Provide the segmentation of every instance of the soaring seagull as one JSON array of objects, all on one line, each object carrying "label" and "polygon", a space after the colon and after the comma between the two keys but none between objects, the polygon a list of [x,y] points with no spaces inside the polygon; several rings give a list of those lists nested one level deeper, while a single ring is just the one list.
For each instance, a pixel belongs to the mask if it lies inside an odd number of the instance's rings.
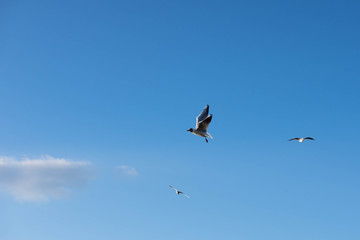
[{"label": "soaring seagull", "polygon": [[169,187],[174,189],[178,195],[181,194],[182,194],[188,198],[191,198],[189,196],[178,190],[170,185],[169,186]]},{"label": "soaring seagull", "polygon": [[197,116],[196,121],[196,127],[195,129],[191,128],[186,131],[188,131],[196,135],[203,137],[205,137],[206,142],[208,142],[207,137],[213,138],[207,131],[207,130],[212,119],[212,114],[208,115],[209,111],[209,105],[206,105],[199,115]]},{"label": "soaring seagull", "polygon": [[296,138],[290,139],[287,141],[299,140],[297,141],[302,142],[307,139],[311,140],[315,140],[316,139],[309,137],[305,137],[307,138]]}]

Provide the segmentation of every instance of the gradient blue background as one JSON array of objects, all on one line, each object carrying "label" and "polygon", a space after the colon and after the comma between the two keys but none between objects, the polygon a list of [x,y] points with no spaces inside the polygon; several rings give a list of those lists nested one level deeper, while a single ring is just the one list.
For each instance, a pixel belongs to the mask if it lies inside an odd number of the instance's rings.
[{"label": "gradient blue background", "polygon": [[[360,240],[359,145],[359,123],[360,3],[356,1],[168,1],[63,1],[20,0],[0,2],[0,155],[18,157],[48,154],[54,157],[93,162],[98,176],[86,187],[66,198],[45,203],[18,203],[9,195],[0,195],[0,240],[120,239],[129,240],[152,239],[161,240],[174,239],[319,240]],[[208,131],[216,138],[207,144],[204,140],[185,131],[195,125],[195,118],[207,103],[214,118]],[[117,178],[114,168],[119,165],[128,165],[137,169],[139,176],[132,178]],[[313,136],[318,141],[305,143],[288,142],[288,138]],[[174,185],[189,195],[191,199],[176,196],[167,184]]]}]

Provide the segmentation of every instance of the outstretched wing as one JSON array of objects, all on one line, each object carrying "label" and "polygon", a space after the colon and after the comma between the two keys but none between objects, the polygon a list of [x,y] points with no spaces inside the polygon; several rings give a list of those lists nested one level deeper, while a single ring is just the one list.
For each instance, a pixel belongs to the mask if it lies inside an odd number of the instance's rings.
[{"label": "outstretched wing", "polygon": [[199,115],[197,116],[196,121],[196,128],[198,128],[200,122],[201,122],[207,118],[208,117],[209,109],[209,105],[206,105]]},{"label": "outstretched wing", "polygon": [[175,190],[176,191],[178,190],[170,185],[169,186],[169,187]]},{"label": "outstretched wing", "polygon": [[299,138],[292,138],[294,139],[290,139],[287,141],[299,140]]},{"label": "outstretched wing", "polygon": [[316,139],[309,137],[307,137],[303,139],[315,140]]},{"label": "outstretched wing", "polygon": [[212,115],[209,115],[209,116],[199,123],[197,128],[198,130],[207,131],[207,130],[212,119]]},{"label": "outstretched wing", "polygon": [[190,199],[191,198],[187,195],[183,193],[183,195]]}]

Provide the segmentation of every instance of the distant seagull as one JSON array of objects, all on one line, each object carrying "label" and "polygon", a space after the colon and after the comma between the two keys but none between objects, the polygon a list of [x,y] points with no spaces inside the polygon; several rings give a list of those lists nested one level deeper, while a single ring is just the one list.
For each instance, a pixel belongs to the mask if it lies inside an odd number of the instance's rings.
[{"label": "distant seagull", "polygon": [[207,105],[197,117],[196,120],[196,127],[195,129],[191,128],[186,131],[188,131],[196,135],[203,137],[205,137],[206,142],[208,142],[207,137],[213,138],[207,131],[207,130],[212,119],[212,114],[210,115],[208,115],[209,111],[209,105]]},{"label": "distant seagull", "polygon": [[188,198],[191,198],[189,196],[178,190],[170,185],[169,186],[169,187],[174,189],[178,195],[181,194],[182,194]]},{"label": "distant seagull", "polygon": [[311,140],[315,140],[316,139],[309,137],[305,137],[307,138],[296,138],[290,139],[287,141],[299,140],[297,141],[302,142],[307,139]]}]

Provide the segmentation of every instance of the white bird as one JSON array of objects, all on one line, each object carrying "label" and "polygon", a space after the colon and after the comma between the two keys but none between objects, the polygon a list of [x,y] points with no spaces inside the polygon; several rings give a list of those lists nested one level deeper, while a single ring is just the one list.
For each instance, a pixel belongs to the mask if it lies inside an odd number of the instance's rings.
[{"label": "white bird", "polygon": [[288,141],[299,140],[297,141],[302,142],[307,139],[311,140],[315,140],[316,139],[309,137],[305,137],[307,138],[293,138],[288,140]]},{"label": "white bird", "polygon": [[204,108],[198,116],[197,115],[196,122],[196,127],[195,129],[191,128],[186,131],[188,131],[195,135],[202,136],[200,137],[205,137],[206,142],[208,142],[207,137],[213,138],[207,131],[207,130],[212,119],[212,114],[208,115],[209,111],[209,105],[208,105],[204,107]]},{"label": "white bird", "polygon": [[170,185],[169,186],[169,187],[174,189],[178,195],[181,194],[182,194],[188,198],[191,198],[189,196],[178,190]]}]

